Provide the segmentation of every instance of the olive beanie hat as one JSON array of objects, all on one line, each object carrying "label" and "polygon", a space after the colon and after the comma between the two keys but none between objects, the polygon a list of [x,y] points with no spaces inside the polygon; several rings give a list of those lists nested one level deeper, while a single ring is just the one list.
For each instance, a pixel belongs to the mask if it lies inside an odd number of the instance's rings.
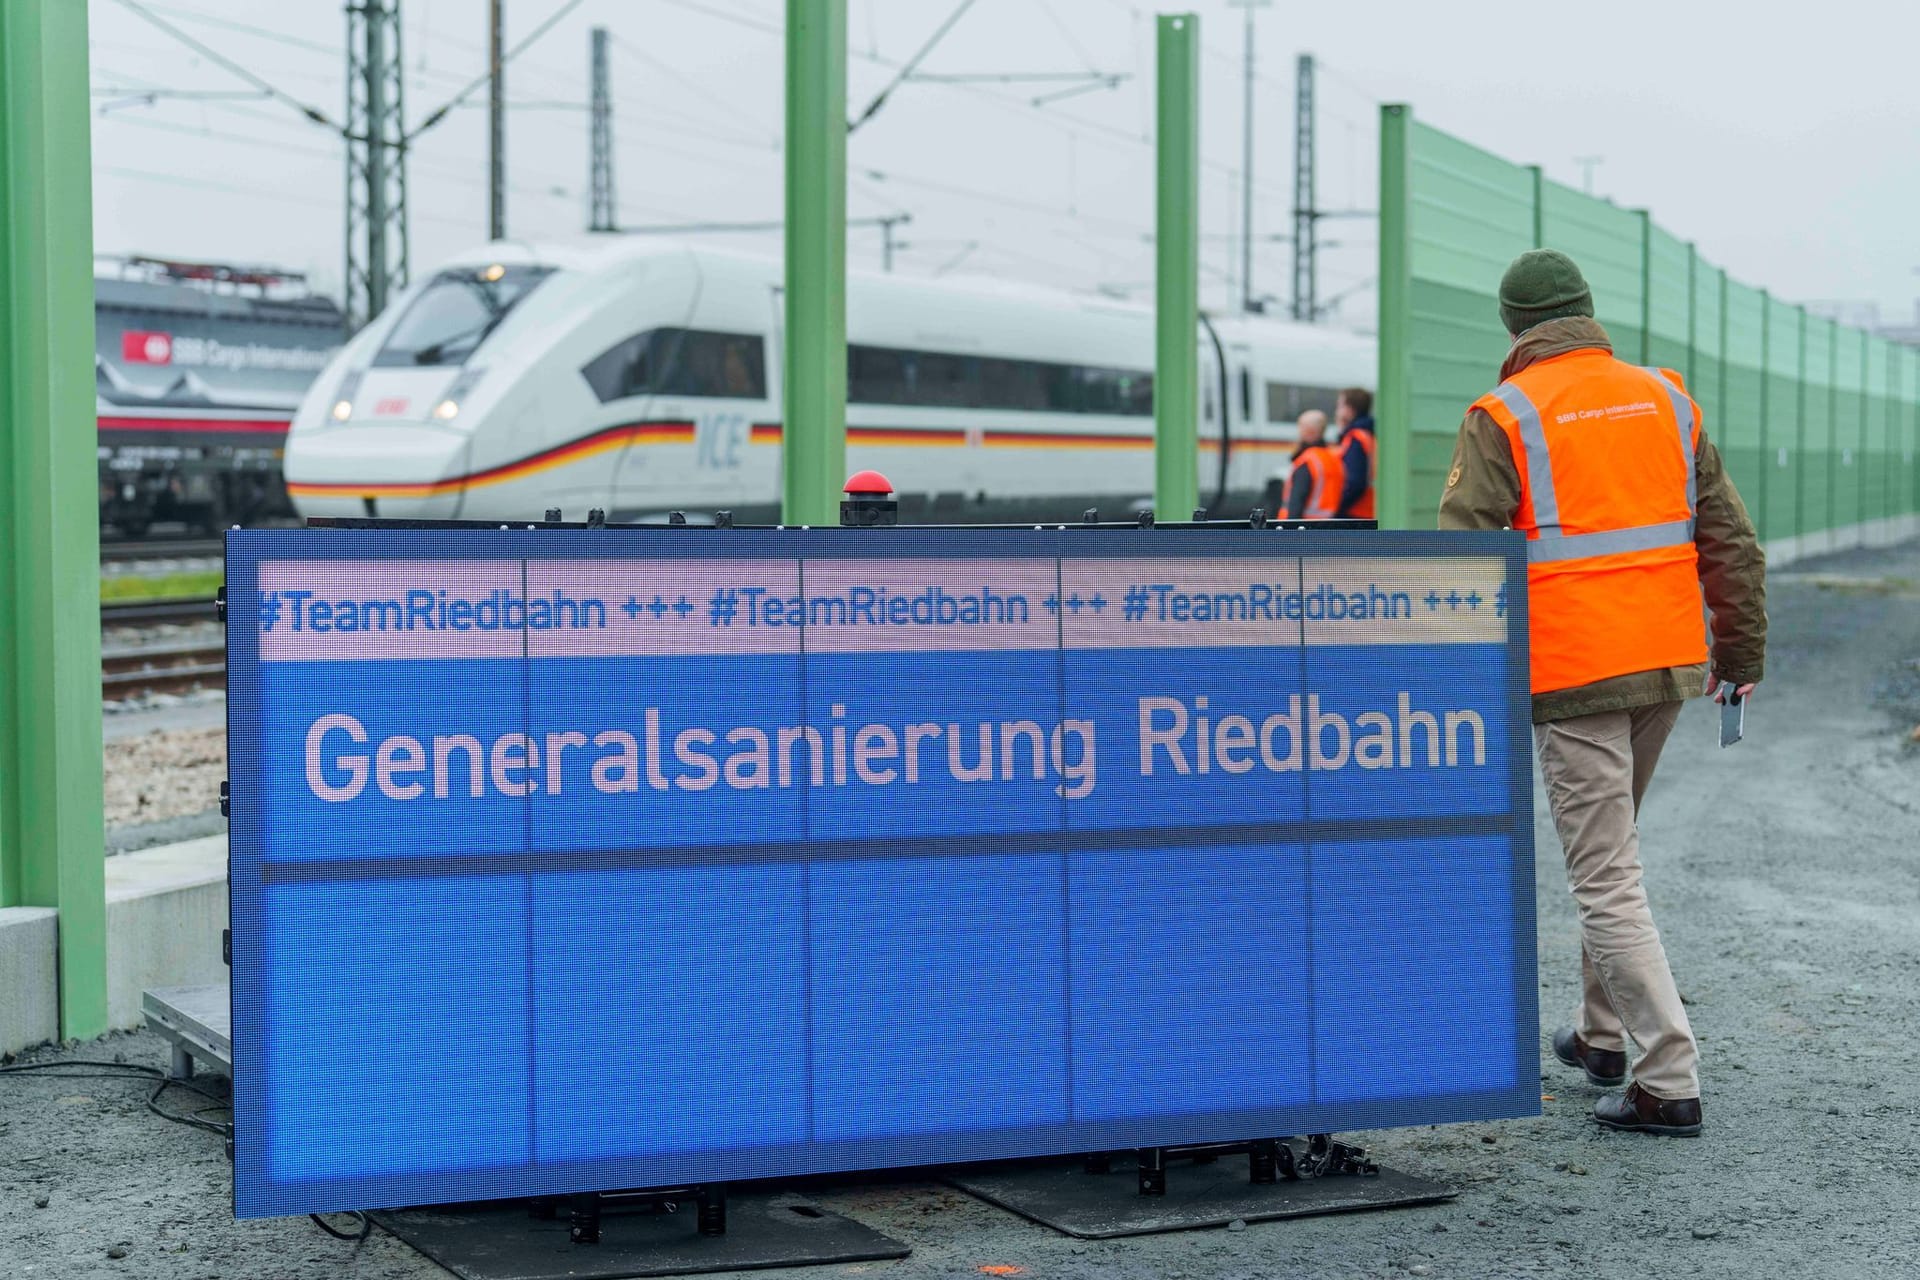
[{"label": "olive beanie hat", "polygon": [[1524,252],[1511,263],[1501,280],[1498,299],[1501,318],[1509,333],[1516,336],[1547,320],[1571,316],[1593,317],[1594,309],[1591,292],[1578,266],[1566,255],[1555,250],[1537,249]]}]

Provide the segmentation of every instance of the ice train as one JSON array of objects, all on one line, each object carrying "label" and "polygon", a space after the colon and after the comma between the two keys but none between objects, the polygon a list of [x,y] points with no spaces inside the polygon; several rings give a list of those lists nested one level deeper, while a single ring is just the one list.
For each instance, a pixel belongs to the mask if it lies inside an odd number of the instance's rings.
[{"label": "ice train", "polygon": [[[303,515],[519,520],[557,508],[574,520],[599,507],[616,521],[731,510],[742,523],[775,519],[780,495],[782,286],[778,261],[649,240],[620,238],[583,247],[499,242],[462,257],[414,285],[335,356],[310,389],[293,422],[283,463],[289,494]],[[848,469],[880,469],[898,487],[903,521],[1075,520],[1090,506],[1112,519],[1144,505],[1153,488],[1153,312],[1143,306],[1013,284],[853,273],[848,283]],[[1237,514],[1259,504],[1287,463],[1299,412],[1331,408],[1339,387],[1372,384],[1376,360],[1370,338],[1255,316],[1215,319],[1201,328],[1201,500]]]}]

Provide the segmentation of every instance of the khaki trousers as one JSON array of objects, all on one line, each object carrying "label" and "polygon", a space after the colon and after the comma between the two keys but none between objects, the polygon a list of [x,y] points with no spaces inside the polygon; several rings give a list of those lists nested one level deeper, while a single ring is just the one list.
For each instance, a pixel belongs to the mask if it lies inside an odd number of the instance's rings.
[{"label": "khaki trousers", "polygon": [[1642,1049],[1632,1075],[1643,1091],[1664,1099],[1698,1098],[1697,1047],[1643,889],[1636,820],[1638,807],[1681,706],[1678,701],[1536,724],[1536,746],[1582,929],[1582,996],[1574,1018],[1577,1032],[1593,1048],[1624,1051],[1628,1036]]}]

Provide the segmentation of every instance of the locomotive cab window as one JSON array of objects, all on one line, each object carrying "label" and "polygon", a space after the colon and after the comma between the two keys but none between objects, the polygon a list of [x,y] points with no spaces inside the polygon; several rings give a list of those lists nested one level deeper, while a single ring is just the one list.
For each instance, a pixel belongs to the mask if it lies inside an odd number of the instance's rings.
[{"label": "locomotive cab window", "polygon": [[541,266],[505,266],[497,264],[480,268],[461,268],[439,272],[407,307],[372,362],[377,367],[460,366],[525,296],[555,269]]},{"label": "locomotive cab window", "polygon": [[763,339],[758,335],[672,328],[648,331],[620,342],[581,368],[581,373],[601,403],[644,394],[653,394],[700,398],[765,399],[767,395]]}]

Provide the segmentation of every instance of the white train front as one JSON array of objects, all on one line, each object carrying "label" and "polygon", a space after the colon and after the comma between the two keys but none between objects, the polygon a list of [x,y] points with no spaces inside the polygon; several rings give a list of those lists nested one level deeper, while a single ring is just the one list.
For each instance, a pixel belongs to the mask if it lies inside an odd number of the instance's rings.
[{"label": "white train front", "polygon": [[[586,248],[495,243],[415,284],[339,353],[312,386],[293,423],[283,463],[289,492],[303,515],[530,520],[555,507],[574,520],[599,507],[617,521],[729,509],[743,522],[776,519],[780,493],[782,285],[777,261],[650,241],[614,240]],[[1022,286],[852,273],[848,290],[848,469],[878,468],[898,487],[903,521],[1074,520],[1090,505],[1115,518],[1143,504],[1153,489],[1153,312],[1145,307]],[[1342,332],[1256,317],[1230,317],[1201,332],[1201,500],[1236,514],[1262,502],[1270,480],[1285,471],[1299,412],[1331,408],[1339,387],[1372,384],[1373,342]]]}]

